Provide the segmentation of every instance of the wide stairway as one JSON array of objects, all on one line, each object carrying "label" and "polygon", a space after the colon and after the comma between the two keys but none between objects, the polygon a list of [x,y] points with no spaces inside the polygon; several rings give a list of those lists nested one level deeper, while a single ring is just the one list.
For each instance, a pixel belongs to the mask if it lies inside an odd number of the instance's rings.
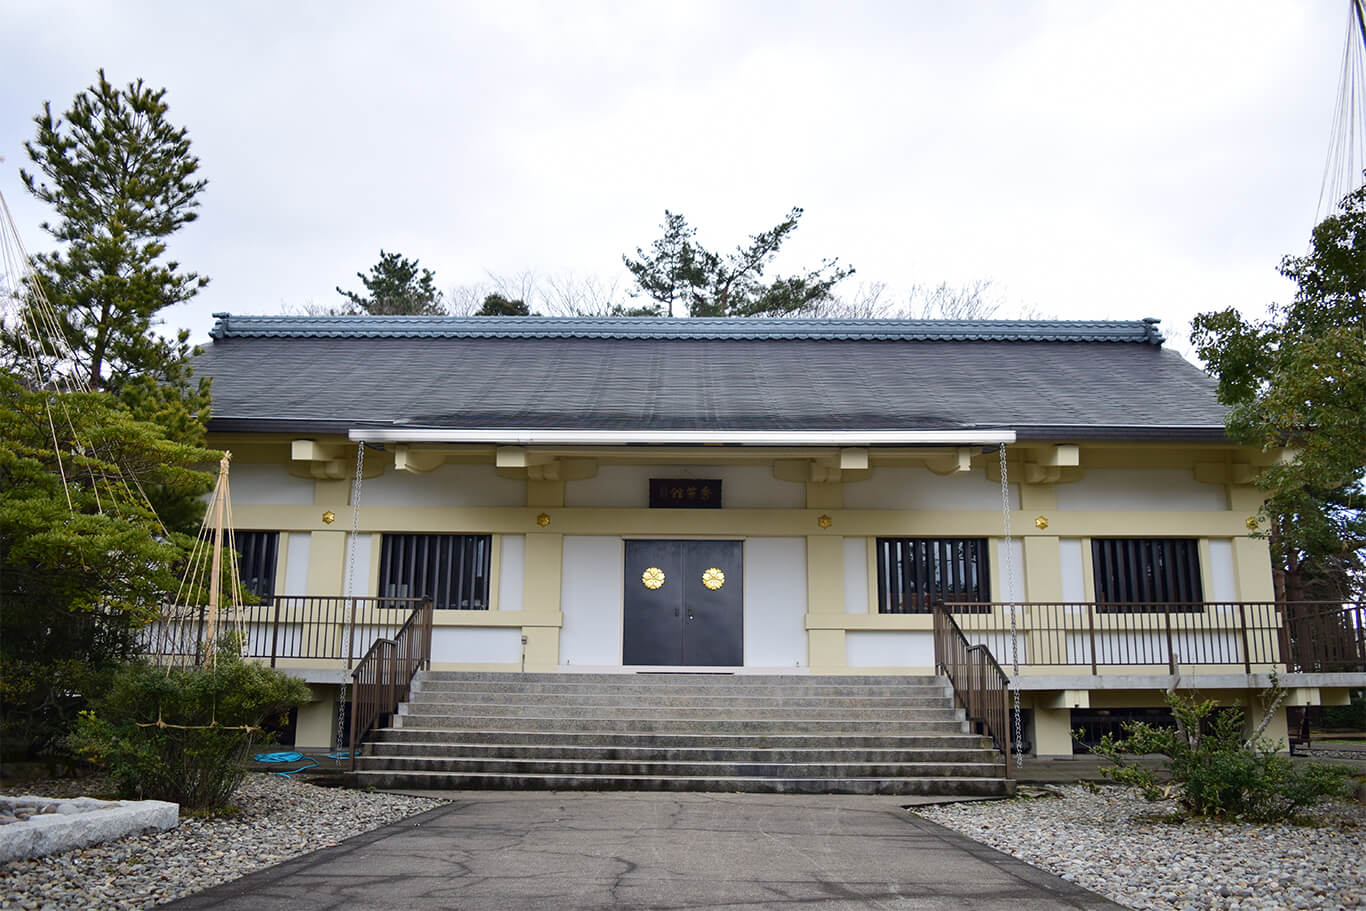
[{"label": "wide stairway", "polygon": [[523,674],[464,672],[422,672],[412,697],[389,727],[374,731],[357,762],[356,786],[419,789],[565,789],[1004,796],[1012,790],[1002,758],[987,738],[970,733],[943,677],[713,675],[709,674]]}]

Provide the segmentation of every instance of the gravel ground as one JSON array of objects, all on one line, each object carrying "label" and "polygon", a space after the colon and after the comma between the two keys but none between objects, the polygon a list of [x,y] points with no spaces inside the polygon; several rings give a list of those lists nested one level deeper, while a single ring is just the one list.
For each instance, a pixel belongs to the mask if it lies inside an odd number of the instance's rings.
[{"label": "gravel ground", "polygon": [[[74,911],[88,909],[142,909],[195,892],[441,805],[434,799],[320,787],[265,772],[250,774],[233,799],[241,811],[232,818],[204,819],[182,816],[178,828],[166,832],[126,838],[57,855],[16,861],[0,866],[0,908]],[[108,786],[97,779],[27,783],[17,786],[22,792],[48,796],[106,793]]]},{"label": "gravel ground", "polygon": [[1190,911],[1270,911],[1274,909],[1366,909],[1366,809],[1358,804],[1327,804],[1315,813],[1315,824],[1261,826],[1193,821],[1169,822],[1161,818],[1175,809],[1174,804],[1145,802],[1136,792],[1105,786],[1097,795],[1075,786],[1057,788],[1062,797],[916,807],[917,814],[1133,908]]}]

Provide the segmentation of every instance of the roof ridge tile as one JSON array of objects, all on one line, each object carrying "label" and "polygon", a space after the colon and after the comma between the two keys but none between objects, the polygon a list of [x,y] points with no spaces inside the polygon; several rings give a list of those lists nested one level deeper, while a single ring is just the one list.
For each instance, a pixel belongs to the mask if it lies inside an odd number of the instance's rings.
[{"label": "roof ridge tile", "polygon": [[586,317],[279,316],[215,313],[216,323],[210,334],[216,340],[241,338],[524,338],[823,340],[1102,342],[1163,344],[1157,319],[1127,320],[920,320],[898,319]]}]

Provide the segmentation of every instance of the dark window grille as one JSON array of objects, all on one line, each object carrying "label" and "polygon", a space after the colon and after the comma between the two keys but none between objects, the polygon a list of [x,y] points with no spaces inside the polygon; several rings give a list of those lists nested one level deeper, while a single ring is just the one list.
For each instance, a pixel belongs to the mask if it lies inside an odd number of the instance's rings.
[{"label": "dark window grille", "polygon": [[[877,538],[878,609],[880,613],[930,613],[937,602],[989,602],[990,594],[986,539],[946,538]],[[988,610],[984,607],[973,610]]]},{"label": "dark window grille", "polygon": [[236,531],[233,535],[233,542],[238,553],[238,574],[244,589],[257,596],[265,604],[275,594],[275,577],[278,549],[279,533],[272,531]]},{"label": "dark window grille", "polygon": [[1200,611],[1203,596],[1196,539],[1115,539],[1092,539],[1093,572],[1097,602],[1105,612],[1165,610],[1161,605],[1185,605],[1187,610]]},{"label": "dark window grille", "polygon": [[491,535],[387,534],[382,537],[379,577],[379,596],[384,597],[431,597],[436,609],[487,610],[491,554]]}]

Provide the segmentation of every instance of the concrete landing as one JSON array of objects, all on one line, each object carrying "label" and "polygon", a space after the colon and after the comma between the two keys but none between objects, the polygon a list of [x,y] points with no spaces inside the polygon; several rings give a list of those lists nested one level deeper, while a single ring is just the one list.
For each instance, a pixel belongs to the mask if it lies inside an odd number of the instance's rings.
[{"label": "concrete landing", "polygon": [[349,908],[582,909],[727,907],[733,911],[791,907],[833,909],[980,909],[984,911],[1079,909],[1118,911],[1119,905],[908,813],[896,797],[723,794],[447,792],[452,804],[161,907],[180,911]]}]

